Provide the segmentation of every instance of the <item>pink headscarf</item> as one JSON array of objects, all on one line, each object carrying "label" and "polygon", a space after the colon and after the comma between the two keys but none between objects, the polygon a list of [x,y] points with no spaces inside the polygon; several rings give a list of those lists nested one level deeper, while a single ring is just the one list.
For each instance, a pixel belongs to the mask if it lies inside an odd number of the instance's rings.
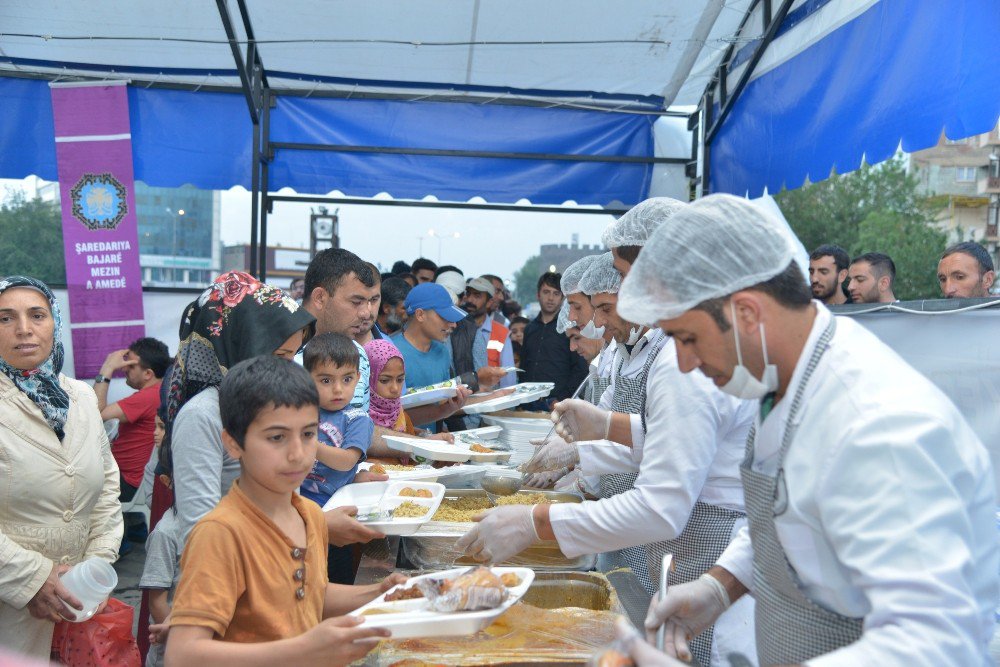
[{"label": "pink headscarf", "polygon": [[389,360],[395,357],[403,361],[402,354],[395,345],[386,339],[375,339],[365,344],[364,348],[370,362],[370,416],[375,424],[382,427],[391,429],[395,427],[402,410],[401,399],[388,399],[378,395],[376,389],[379,375]]}]

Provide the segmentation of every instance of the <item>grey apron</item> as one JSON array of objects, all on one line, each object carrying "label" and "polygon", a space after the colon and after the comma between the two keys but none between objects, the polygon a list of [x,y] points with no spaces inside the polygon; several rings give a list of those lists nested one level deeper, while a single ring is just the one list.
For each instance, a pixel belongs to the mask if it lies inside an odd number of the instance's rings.
[{"label": "grey apron", "polygon": [[797,573],[790,566],[778,537],[774,517],[785,511],[786,507],[779,506],[779,498],[787,498],[783,464],[787,452],[794,438],[797,426],[795,422],[804,391],[816,367],[829,344],[835,330],[835,319],[822,334],[804,372],[802,380],[792,401],[779,455],[776,478],[753,470],[756,430],[752,429],[748,438],[745,458],[741,466],[750,535],[754,554],[754,595],[756,602],[756,638],[759,660],[762,665],[797,664],[830,652],[854,642],[861,636],[863,619],[846,617],[818,606],[802,593]]},{"label": "grey apron", "polygon": [[604,392],[611,383],[611,377],[601,377],[597,375],[596,370],[593,370],[589,379],[588,388],[586,389],[584,398],[593,405],[599,404]]},{"label": "grey apron", "polygon": [[589,370],[590,375],[588,388],[584,397],[586,400],[594,405],[599,405],[604,392],[611,385],[611,376],[602,377],[599,373],[599,369],[601,366],[600,358],[609,351],[605,342],[598,358],[599,360],[596,366],[591,366]]},{"label": "grey apron", "polygon": [[[662,556],[667,553],[673,554],[674,569],[668,573],[668,586],[687,583],[696,579],[713,566],[731,541],[734,524],[746,514],[696,500],[688,520],[680,535],[673,539],[645,545],[649,576],[652,581],[659,582]],[[703,632],[688,644],[690,649],[700,665],[707,667],[711,664],[711,650],[714,634],[714,626]],[[645,412],[646,401],[644,396],[642,410],[644,432],[646,428]]]},{"label": "grey apron", "polygon": [[[625,348],[615,372],[615,382],[611,410],[615,412],[641,415],[645,404],[646,380],[649,370],[666,341],[665,335],[659,331],[647,343],[650,349],[642,368],[634,377],[628,378],[621,377],[621,369],[625,362]],[[646,564],[646,555],[644,546],[635,546],[622,549],[614,553],[619,561],[630,567],[646,591],[652,595],[657,588],[651,582]],[[608,498],[632,489],[638,473],[617,473],[600,476],[600,498]]]}]

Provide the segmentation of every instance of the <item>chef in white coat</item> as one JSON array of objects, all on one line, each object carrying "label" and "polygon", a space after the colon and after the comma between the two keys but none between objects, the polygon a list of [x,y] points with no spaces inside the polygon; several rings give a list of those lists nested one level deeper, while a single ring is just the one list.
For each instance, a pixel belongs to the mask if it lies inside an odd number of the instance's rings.
[{"label": "chef in white coat", "polygon": [[[714,194],[687,206],[656,230],[622,287],[618,309],[632,320],[657,323],[676,340],[680,370],[700,372],[729,394],[761,401],[741,469],[749,524],[703,576],[670,589],[663,601],[653,601],[646,623],[648,637],[665,623],[668,654],[687,657],[689,640],[711,625],[727,606],[751,593],[756,599],[757,654],[761,665],[831,665],[984,666],[994,622],[1000,564],[994,518],[995,496],[990,461],[982,445],[950,400],[871,333],[849,318],[835,317],[821,304],[814,302],[779,222],[744,199]],[[635,640],[632,655],[642,667],[681,664]]]}]

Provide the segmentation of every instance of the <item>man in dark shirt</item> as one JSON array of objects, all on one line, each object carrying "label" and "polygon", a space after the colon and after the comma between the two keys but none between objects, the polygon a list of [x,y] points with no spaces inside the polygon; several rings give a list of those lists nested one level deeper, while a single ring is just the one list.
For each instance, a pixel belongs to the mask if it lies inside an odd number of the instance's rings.
[{"label": "man in dark shirt", "polygon": [[555,387],[544,404],[530,404],[529,409],[547,409],[552,402],[570,397],[588,374],[587,364],[581,357],[570,350],[568,339],[556,330],[557,316],[563,300],[563,295],[560,288],[561,274],[546,272],[538,279],[537,296],[541,313],[525,327],[521,352],[521,367],[524,371],[521,382],[554,382]]}]

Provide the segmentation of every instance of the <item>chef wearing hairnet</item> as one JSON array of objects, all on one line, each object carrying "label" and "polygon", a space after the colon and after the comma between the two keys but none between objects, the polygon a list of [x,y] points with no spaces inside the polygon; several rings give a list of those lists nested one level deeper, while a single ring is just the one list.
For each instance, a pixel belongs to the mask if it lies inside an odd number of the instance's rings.
[{"label": "chef wearing hairnet", "polygon": [[[584,257],[570,265],[562,274],[561,288],[566,298],[565,303],[568,307],[568,320],[576,325],[583,337],[593,340],[603,340],[604,344],[600,354],[591,365],[591,377],[589,386],[582,396],[586,400],[594,404],[599,404],[605,391],[610,385],[613,368],[613,360],[617,344],[609,332],[603,327],[599,328],[594,325],[594,312],[589,297],[580,289],[581,282],[588,269],[599,259],[601,255],[591,255]],[[610,393],[606,401],[610,401]]]},{"label": "chef wearing hairnet", "polygon": [[[655,580],[663,553],[674,553],[675,568],[667,580],[675,586],[696,578],[719,556],[745,522],[738,466],[755,409],[752,403],[724,395],[705,377],[681,374],[672,341],[659,330],[647,330],[622,320],[612,309],[597,321],[618,331],[617,338],[639,335],[652,349],[640,366],[648,372],[637,403],[617,402],[610,411],[590,408],[601,416],[573,435],[582,440],[606,438],[632,446],[596,442],[566,443],[559,439],[539,450],[528,469],[544,469],[577,462],[587,475],[603,463],[610,468],[615,458],[639,469],[630,486],[597,501],[579,504],[539,505],[532,509],[512,506],[492,511],[459,545],[469,545],[470,552],[499,562],[539,539],[555,539],[567,556],[630,547],[640,554]],[[753,602],[747,598],[728,610],[712,629],[693,642],[693,651],[703,666],[727,664],[723,657],[732,652],[754,655]],[[584,278],[583,292],[591,292],[600,311],[608,302],[605,296],[616,292],[621,279],[608,254]],[[611,450],[602,457],[596,451]],[[638,390],[626,381],[624,387]]]},{"label": "chef wearing hairnet", "polygon": [[[748,591],[755,597],[757,650],[761,665],[985,665],[998,593],[998,549],[994,519],[995,496],[989,458],[979,440],[948,398],[867,330],[849,318],[835,317],[812,297],[800,270],[792,264],[792,246],[774,218],[743,199],[713,194],[685,207],[656,230],[623,285],[618,309],[631,320],[657,323],[675,339],[681,371],[699,371],[727,393],[760,403],[741,469],[749,524],[701,578],[669,589],[664,600],[652,602],[646,624],[650,635],[665,623],[668,654],[687,657],[690,637],[696,637]],[[680,664],[644,649],[632,653],[642,666]]]}]

